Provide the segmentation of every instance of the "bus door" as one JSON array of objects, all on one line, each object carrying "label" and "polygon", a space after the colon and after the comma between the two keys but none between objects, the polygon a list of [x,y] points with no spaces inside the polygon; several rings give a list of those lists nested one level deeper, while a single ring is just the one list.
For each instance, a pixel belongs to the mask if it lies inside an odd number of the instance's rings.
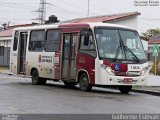
[{"label": "bus door", "polygon": [[63,34],[63,45],[62,60],[62,79],[72,80],[76,79],[76,54],[77,48],[78,34]]},{"label": "bus door", "polygon": [[17,64],[18,70],[18,74],[25,74],[25,68],[26,54],[26,48],[27,44],[28,32],[20,32],[19,46],[18,55],[19,56],[18,61],[18,66]]}]

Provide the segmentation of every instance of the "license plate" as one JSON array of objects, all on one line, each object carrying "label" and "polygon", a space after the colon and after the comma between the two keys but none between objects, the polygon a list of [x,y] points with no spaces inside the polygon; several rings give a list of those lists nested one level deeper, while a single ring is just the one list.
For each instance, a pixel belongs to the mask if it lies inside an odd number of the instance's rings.
[{"label": "license plate", "polygon": [[123,82],[125,83],[129,83],[133,82],[133,79],[131,78],[124,78]]},{"label": "license plate", "polygon": [[140,65],[136,65],[132,64],[134,65],[130,64],[128,66],[128,71],[140,71],[141,70],[141,66]]}]

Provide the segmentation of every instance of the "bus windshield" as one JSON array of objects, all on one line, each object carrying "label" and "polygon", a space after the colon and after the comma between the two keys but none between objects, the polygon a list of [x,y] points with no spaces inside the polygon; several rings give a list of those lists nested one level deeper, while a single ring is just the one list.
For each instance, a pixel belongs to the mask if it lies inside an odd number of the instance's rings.
[{"label": "bus windshield", "polygon": [[95,34],[97,42],[98,47],[99,55],[101,59],[106,59],[106,58],[115,60],[134,60],[138,62],[138,61],[142,60],[146,60],[146,56],[144,51],[142,43],[137,32],[136,31],[121,29],[116,29],[100,28],[96,28],[95,30]]}]

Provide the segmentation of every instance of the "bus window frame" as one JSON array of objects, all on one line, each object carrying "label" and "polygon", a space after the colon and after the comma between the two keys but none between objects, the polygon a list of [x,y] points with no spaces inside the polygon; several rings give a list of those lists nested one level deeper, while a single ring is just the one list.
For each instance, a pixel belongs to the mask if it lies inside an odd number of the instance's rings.
[{"label": "bus window frame", "polygon": [[[15,31],[14,33],[14,37],[13,40],[14,38],[13,43],[12,47],[14,47],[12,49],[13,51],[17,51],[19,42],[19,39],[20,35],[19,37],[20,33],[19,31]],[[17,37],[16,49],[14,49],[15,47],[15,37]],[[16,35],[17,32],[18,35]]]},{"label": "bus window frame", "polygon": [[[43,48],[44,51],[47,52],[57,52],[61,50],[60,48],[61,46],[61,30],[59,29],[46,29],[45,32],[45,38]],[[59,49],[55,51],[56,50],[52,51],[47,51],[45,50],[45,46],[47,41],[47,34],[49,30],[58,30],[59,32]]]},{"label": "bus window frame", "polygon": [[[30,35],[29,33],[30,37],[29,35],[28,49],[29,52],[43,52],[44,50],[44,44],[46,37],[46,30],[44,29],[38,29],[36,30],[35,28],[34,30],[30,30]],[[33,31],[44,31],[45,35],[44,33],[44,40],[42,42],[42,50],[35,50],[37,51],[33,50],[30,50],[30,48],[31,36]]]},{"label": "bus window frame", "polygon": [[[82,28],[80,31],[79,39],[78,52],[88,55],[95,58],[97,57],[97,49],[96,40],[94,36],[94,32],[91,28]],[[88,33],[90,34],[86,33],[90,36],[91,35],[94,43],[95,45],[95,49],[83,49],[79,48],[81,47],[81,35],[86,35],[84,33],[80,33],[84,31],[82,30],[87,30],[88,29],[88,31],[92,31]],[[85,51],[92,51],[95,50],[95,54],[96,52],[95,56],[92,55],[88,53],[84,52]]]},{"label": "bus window frame", "polygon": [[[94,32],[96,43],[97,44],[96,34],[95,33],[97,32],[95,32],[97,28],[103,28],[101,29],[105,28],[111,30],[121,30],[128,31],[137,32],[139,37],[140,37],[138,31],[130,28],[117,27],[113,27],[99,26],[95,26],[94,28]],[[98,45],[96,45],[97,49],[98,57],[100,60],[109,60],[113,61],[113,59],[111,58],[104,58],[100,56]],[[124,61],[127,59],[119,59],[116,61]],[[143,49],[144,51],[144,47],[142,44]],[[134,61],[132,60],[126,60],[129,61]],[[143,61],[148,61],[146,60],[140,60]]]}]

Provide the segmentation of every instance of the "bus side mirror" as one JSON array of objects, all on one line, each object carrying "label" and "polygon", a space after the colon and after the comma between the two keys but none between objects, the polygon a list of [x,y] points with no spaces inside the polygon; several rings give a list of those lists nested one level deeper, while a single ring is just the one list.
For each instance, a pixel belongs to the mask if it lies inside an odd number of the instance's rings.
[{"label": "bus side mirror", "polygon": [[85,35],[84,40],[84,44],[83,42],[84,46],[88,46],[89,44],[89,36],[87,35]]}]

